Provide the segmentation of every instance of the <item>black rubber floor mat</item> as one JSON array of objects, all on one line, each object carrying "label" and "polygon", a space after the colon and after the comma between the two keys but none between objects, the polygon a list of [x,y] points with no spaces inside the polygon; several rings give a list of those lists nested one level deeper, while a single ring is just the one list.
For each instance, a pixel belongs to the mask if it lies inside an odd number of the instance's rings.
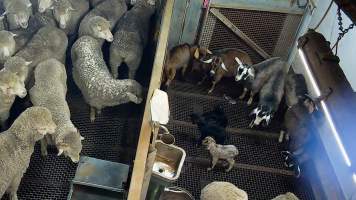
[{"label": "black rubber floor mat", "polygon": [[234,169],[227,173],[219,169],[215,169],[212,171],[207,171],[207,169],[199,166],[194,163],[190,163],[186,162],[183,167],[182,173],[176,184],[177,185],[188,190],[194,195],[196,199],[199,199],[201,189],[210,182],[217,181],[225,181],[233,183],[238,187],[246,191],[250,200],[266,200],[271,199],[280,194],[288,192],[294,192],[301,200],[312,200],[314,199],[309,190],[295,190],[299,187],[303,187],[303,183],[297,183],[292,176],[281,175],[265,172],[243,169]]}]

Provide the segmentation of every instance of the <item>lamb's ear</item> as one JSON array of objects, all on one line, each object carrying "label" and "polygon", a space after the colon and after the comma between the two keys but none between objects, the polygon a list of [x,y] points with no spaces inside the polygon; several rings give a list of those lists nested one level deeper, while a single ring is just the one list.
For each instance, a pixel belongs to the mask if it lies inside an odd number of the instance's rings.
[{"label": "lamb's ear", "polygon": [[195,52],[194,53],[194,57],[195,59],[199,59],[200,55],[199,48],[196,48]]},{"label": "lamb's ear", "polygon": [[32,61],[27,62],[26,60],[25,65],[28,66],[32,63]]}]

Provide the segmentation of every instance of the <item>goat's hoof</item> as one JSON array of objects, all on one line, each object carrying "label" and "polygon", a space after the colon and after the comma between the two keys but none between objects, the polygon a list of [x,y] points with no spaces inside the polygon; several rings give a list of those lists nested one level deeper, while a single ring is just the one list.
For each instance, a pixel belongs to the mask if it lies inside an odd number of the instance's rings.
[{"label": "goat's hoof", "polygon": [[210,94],[214,91],[212,90],[210,90],[209,89],[208,94]]},{"label": "goat's hoof", "polygon": [[207,171],[211,171],[213,169],[211,168],[207,168]]}]

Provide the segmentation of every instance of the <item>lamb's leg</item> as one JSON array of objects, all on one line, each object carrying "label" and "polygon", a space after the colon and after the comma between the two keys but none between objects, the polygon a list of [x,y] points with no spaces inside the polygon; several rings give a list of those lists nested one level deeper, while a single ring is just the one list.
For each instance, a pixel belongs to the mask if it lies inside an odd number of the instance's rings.
[{"label": "lamb's leg", "polygon": [[135,95],[129,92],[128,91],[127,96],[129,100],[130,101],[136,104],[140,104],[142,102],[142,98],[139,98]]},{"label": "lamb's leg", "polygon": [[248,91],[248,90],[249,89],[245,88],[244,87],[243,92],[239,97],[240,100],[244,99]]},{"label": "lamb's leg", "polygon": [[229,165],[228,169],[225,170],[225,172],[228,172],[233,168],[235,161],[233,158],[231,158],[227,160],[229,164]]},{"label": "lamb's leg", "polygon": [[94,107],[90,107],[90,121],[92,122],[96,121],[95,120],[96,111]]},{"label": "lamb's leg", "polygon": [[114,79],[117,79],[118,77],[118,69],[121,64],[122,64],[122,60],[121,56],[116,56],[112,58],[110,56],[110,62],[111,72]]},{"label": "lamb's leg", "polygon": [[138,56],[134,58],[126,61],[127,66],[128,64],[129,72],[129,79],[135,79],[136,73],[136,72],[138,69],[141,61],[141,57],[139,56]]},{"label": "lamb's leg", "polygon": [[213,157],[212,160],[212,167],[207,169],[209,171],[213,169],[217,163],[218,162],[218,158],[217,157]]},{"label": "lamb's leg", "polygon": [[44,138],[40,140],[41,148],[41,154],[44,158],[45,157],[48,155],[47,148],[47,143],[46,138]]},{"label": "lamb's leg", "polygon": [[17,193],[18,188],[20,184],[22,176],[22,173],[21,175],[17,175],[16,178],[15,176],[11,184],[10,185],[8,190],[10,194],[10,200],[18,200]]}]

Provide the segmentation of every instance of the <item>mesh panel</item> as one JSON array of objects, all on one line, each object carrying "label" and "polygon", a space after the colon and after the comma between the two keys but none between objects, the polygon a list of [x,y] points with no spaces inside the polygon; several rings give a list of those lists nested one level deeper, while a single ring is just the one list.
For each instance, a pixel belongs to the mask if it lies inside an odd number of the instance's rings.
[{"label": "mesh panel", "polygon": [[[294,34],[300,21],[301,17],[297,15],[290,15],[283,13],[249,10],[227,9],[219,9],[219,11],[233,23],[237,27],[242,31],[266,52],[271,55],[284,57],[288,55],[288,50],[294,38],[289,36]],[[252,49],[241,39],[221,22],[215,18],[213,14],[209,13],[206,23],[203,26],[201,38],[199,42],[203,46],[208,47],[212,50],[227,48],[236,48],[241,49],[247,52],[255,63],[264,60],[257,52]],[[283,49],[283,51],[277,52],[273,51],[278,47]]]}]

